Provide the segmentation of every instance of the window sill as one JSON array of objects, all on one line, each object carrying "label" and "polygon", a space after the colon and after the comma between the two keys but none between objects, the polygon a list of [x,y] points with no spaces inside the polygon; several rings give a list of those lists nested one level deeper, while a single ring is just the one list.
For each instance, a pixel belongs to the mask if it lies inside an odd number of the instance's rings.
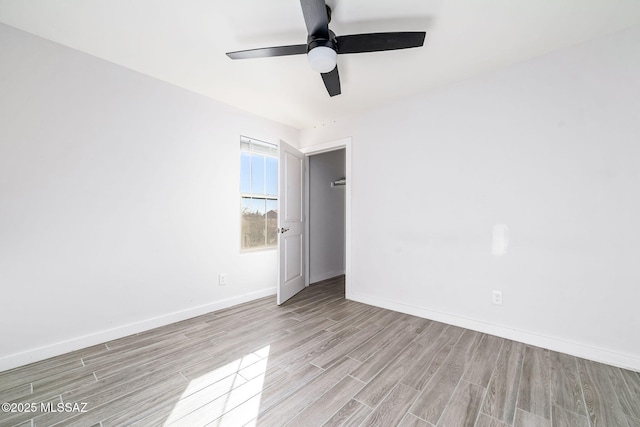
[{"label": "window sill", "polygon": [[251,248],[244,249],[240,249],[240,253],[241,255],[246,254],[258,253],[270,251],[275,251],[277,250],[277,246],[271,246],[267,247]]}]

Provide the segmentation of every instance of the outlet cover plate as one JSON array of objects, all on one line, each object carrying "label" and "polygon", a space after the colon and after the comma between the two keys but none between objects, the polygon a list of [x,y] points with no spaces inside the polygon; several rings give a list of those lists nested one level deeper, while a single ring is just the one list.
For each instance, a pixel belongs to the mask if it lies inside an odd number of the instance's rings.
[{"label": "outlet cover plate", "polygon": [[502,292],[500,291],[493,291],[492,296],[492,298],[493,304],[498,305],[502,305]]}]

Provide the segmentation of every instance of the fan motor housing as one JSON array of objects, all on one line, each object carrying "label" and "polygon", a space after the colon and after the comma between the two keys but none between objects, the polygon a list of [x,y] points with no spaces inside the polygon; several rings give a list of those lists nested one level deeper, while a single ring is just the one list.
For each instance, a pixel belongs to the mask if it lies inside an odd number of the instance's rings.
[{"label": "fan motor housing", "polygon": [[307,48],[307,53],[313,49],[317,47],[327,47],[337,52],[337,44],[335,40],[335,36],[332,32],[332,39],[328,40],[324,39],[309,37]]}]

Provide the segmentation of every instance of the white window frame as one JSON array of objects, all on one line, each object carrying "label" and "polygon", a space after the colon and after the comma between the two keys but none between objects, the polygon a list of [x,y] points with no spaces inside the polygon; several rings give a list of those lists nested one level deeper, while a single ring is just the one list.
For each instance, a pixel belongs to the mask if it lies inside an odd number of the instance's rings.
[{"label": "white window frame", "polygon": [[[274,158],[279,164],[278,151],[278,145],[268,142],[244,136],[240,136],[240,158],[242,158],[242,152],[249,153],[261,156]],[[277,242],[273,245],[267,245],[254,247],[247,248],[243,247],[243,237],[244,233],[243,226],[243,213],[242,215],[243,206],[242,202],[244,198],[271,200],[277,202],[278,198],[278,194],[272,195],[243,192],[239,187],[240,196],[239,200],[240,206],[240,252],[245,253],[275,250],[277,249]],[[242,178],[242,168],[240,171],[240,178]],[[276,181],[276,193],[278,187]],[[266,184],[266,175],[265,177],[265,186]],[[265,176],[266,174],[266,166],[265,168]],[[251,174],[249,178],[251,182]],[[267,237],[265,232],[265,239]],[[268,211],[264,214],[267,215]]]}]

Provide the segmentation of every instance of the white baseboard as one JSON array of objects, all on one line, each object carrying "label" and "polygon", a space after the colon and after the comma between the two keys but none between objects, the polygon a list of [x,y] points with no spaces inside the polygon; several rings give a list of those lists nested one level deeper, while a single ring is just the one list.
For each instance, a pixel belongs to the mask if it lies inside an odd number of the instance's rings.
[{"label": "white baseboard", "polygon": [[344,269],[341,270],[331,271],[329,272],[317,273],[311,276],[309,280],[310,284],[316,283],[325,280],[346,274]]},{"label": "white baseboard", "polygon": [[348,291],[346,298],[358,302],[441,322],[492,335],[547,349],[572,355],[578,357],[640,372],[640,358],[636,356],[625,354],[557,338],[536,334],[531,332],[514,329],[499,325],[480,321],[446,313],[422,308],[377,297]]},{"label": "white baseboard", "polygon": [[124,325],[95,333],[10,355],[0,357],[0,372],[84,348],[145,331],[212,312],[246,302],[276,294],[276,288],[274,287],[203,305],[141,321]]}]

